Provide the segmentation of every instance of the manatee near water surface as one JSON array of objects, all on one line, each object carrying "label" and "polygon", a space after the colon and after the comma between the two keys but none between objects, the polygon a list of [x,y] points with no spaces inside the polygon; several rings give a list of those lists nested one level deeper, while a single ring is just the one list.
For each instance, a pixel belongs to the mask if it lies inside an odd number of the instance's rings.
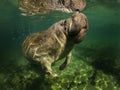
[{"label": "manatee near water surface", "polygon": [[65,60],[63,64],[58,68],[61,70],[63,70],[70,62],[71,56],[71,52],[75,44],[80,43],[82,41],[86,34],[88,27],[88,22],[87,18],[84,14],[80,13],[75,13],[77,14],[73,14],[70,18],[59,21],[54,24],[49,28],[40,32],[35,33],[27,37],[23,43],[22,48],[23,46],[23,52],[25,57],[30,61],[37,64],[42,66],[43,70],[45,70],[45,72],[50,74],[51,76],[55,77],[58,75],[52,70],[51,65],[51,64],[63,58],[65,58]]}]

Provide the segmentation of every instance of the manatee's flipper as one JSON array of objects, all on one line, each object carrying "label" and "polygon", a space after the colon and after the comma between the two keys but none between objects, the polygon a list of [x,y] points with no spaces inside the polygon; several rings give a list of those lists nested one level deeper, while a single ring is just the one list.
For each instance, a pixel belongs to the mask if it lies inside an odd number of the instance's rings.
[{"label": "manatee's flipper", "polygon": [[45,59],[47,60],[42,60],[41,63],[42,68],[44,69],[46,73],[51,75],[53,77],[57,77],[57,74],[53,72],[52,68],[51,67],[51,62],[50,64],[49,60]]},{"label": "manatee's flipper", "polygon": [[72,55],[71,51],[66,57],[66,58],[63,64],[61,66],[60,64],[59,70],[64,70],[68,64],[69,64],[71,59],[71,53]]}]

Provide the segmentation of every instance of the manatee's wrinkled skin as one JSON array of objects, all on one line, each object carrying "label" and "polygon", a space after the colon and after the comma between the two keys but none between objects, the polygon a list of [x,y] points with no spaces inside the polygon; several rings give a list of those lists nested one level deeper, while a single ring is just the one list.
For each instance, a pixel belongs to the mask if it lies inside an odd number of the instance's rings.
[{"label": "manatee's wrinkled skin", "polygon": [[59,60],[65,57],[66,58],[64,62],[59,68],[61,70],[62,70],[70,63],[71,55],[71,50],[73,49],[74,45],[82,41],[87,31],[88,27],[88,21],[85,15],[81,13],[77,13],[75,14],[74,14],[69,18],[65,20],[62,20],[54,24],[47,30],[32,34],[33,35],[28,36],[24,42],[23,43],[23,52],[25,56],[28,60],[36,63],[41,65],[43,69],[44,70],[52,76],[54,77],[58,75],[54,73],[51,67],[51,64],[58,60]]},{"label": "manatee's wrinkled skin", "polygon": [[22,11],[29,12],[32,16],[32,14],[41,13],[45,13],[50,11],[51,10],[59,10],[64,12],[68,12],[81,11],[84,9],[86,5],[86,1],[84,0],[19,0],[19,7]]}]

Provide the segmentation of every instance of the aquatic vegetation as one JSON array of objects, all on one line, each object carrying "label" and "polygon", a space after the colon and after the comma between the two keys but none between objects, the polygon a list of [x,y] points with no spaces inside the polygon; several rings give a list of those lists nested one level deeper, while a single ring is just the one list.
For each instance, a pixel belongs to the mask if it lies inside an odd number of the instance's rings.
[{"label": "aquatic vegetation", "polygon": [[[60,71],[56,71],[58,72],[60,76],[55,78],[53,78],[47,75],[41,71],[40,66],[32,65],[28,63],[27,65],[19,66],[14,65],[14,64],[2,66],[2,68],[0,68],[1,72],[0,73],[0,84],[1,90],[8,90],[8,88],[14,90],[31,90],[35,88],[37,90],[41,89],[44,90],[66,90],[80,90],[78,89],[85,90],[91,90],[95,89],[93,90],[116,90],[120,89],[120,83],[118,83],[119,81],[119,75],[115,74],[114,76],[114,72],[112,70],[116,70],[112,68],[111,69],[111,71],[105,71],[104,72],[105,68],[99,67],[99,68],[95,66],[92,63],[100,64],[100,61],[98,62],[95,60],[92,61],[88,58],[87,57],[91,57],[93,59],[92,53],[89,53],[84,56],[86,56],[86,58],[83,57],[81,60],[80,57],[73,57],[73,59],[70,65],[65,69],[67,70],[62,72]],[[55,64],[53,68],[56,70],[58,69],[57,65]],[[79,54],[85,55],[84,54],[82,54],[85,49],[79,52]],[[101,57],[101,60],[105,58],[106,56],[106,55]],[[107,68],[106,64],[102,64],[104,65],[102,66]],[[63,62],[57,62],[57,64],[61,64]],[[111,67],[113,67],[114,65],[115,64],[111,64]],[[118,71],[120,70],[116,69],[117,72],[120,72]],[[85,60],[87,59],[88,59],[91,61]],[[75,52],[74,55],[76,55]],[[78,63],[80,64],[75,64]],[[102,60],[101,62],[103,62]],[[92,56],[89,56],[90,55]],[[8,67],[10,68],[7,68]],[[110,73],[107,73],[108,72]]]}]

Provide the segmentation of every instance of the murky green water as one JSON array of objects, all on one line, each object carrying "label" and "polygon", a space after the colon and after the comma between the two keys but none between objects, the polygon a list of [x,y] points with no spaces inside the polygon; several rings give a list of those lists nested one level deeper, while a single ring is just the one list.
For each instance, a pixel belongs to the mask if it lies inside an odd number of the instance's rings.
[{"label": "murky green water", "polygon": [[[76,45],[73,51],[72,61],[64,71],[59,71],[58,69],[59,65],[64,61],[62,60],[56,63],[53,67],[53,68],[59,75],[58,79],[45,76],[44,76],[37,66],[32,66],[23,56],[21,50],[21,45],[26,36],[30,34],[31,33],[46,29],[54,23],[60,20],[71,16],[71,14],[64,13],[56,11],[51,12],[47,14],[44,14],[32,16],[26,16],[26,17],[21,15],[21,11],[18,8],[17,4],[17,0],[3,0],[3,1],[0,5],[0,61],[0,90],[56,90],[119,90],[120,88],[120,32],[120,9],[119,11],[120,5],[120,1],[118,0],[114,0],[109,1],[107,0],[103,2],[99,1],[98,2],[90,3],[89,0],[87,1],[88,3],[86,10],[84,10],[84,12],[88,18],[89,22],[89,30],[86,36],[86,37],[81,44]],[[90,1],[94,1],[96,0],[92,0]]]}]

